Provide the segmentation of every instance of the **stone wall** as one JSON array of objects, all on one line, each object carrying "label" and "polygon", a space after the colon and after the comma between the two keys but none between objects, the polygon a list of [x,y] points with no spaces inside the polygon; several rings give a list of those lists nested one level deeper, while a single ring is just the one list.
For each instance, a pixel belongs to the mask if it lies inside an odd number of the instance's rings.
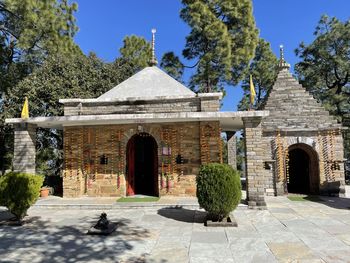
[{"label": "stone wall", "polygon": [[[286,194],[286,183],[288,175],[288,167],[286,167],[286,158],[289,157],[285,154],[291,149],[289,148],[299,146],[305,148],[306,145],[313,151],[316,156],[316,163],[312,164],[316,170],[319,178],[318,193],[323,194],[333,194],[338,192],[342,193],[345,182],[343,161],[344,157],[343,148],[343,139],[341,133],[339,130],[318,131],[290,132],[281,133],[275,132],[276,133],[266,132],[264,134],[264,139],[269,146],[266,151],[266,155],[264,159],[268,160],[269,159],[276,160],[272,164],[271,170],[266,170],[265,191],[268,196],[272,193],[276,195],[281,195]],[[280,144],[283,160],[280,161],[281,156],[277,152]]]},{"label": "stone wall", "polygon": [[226,132],[227,136],[227,153],[228,163],[233,169],[237,169],[237,156],[236,137],[234,136],[234,132]]},{"label": "stone wall", "polygon": [[211,97],[209,92],[209,96],[205,96],[208,94],[199,94],[200,104],[201,106],[200,111],[205,112],[212,112],[219,111],[220,109],[220,101],[219,99],[212,96]]},{"label": "stone wall", "polygon": [[[146,132],[153,136],[157,143],[158,149],[158,163],[159,191],[160,195],[195,195],[195,177],[198,173],[200,164],[208,162],[219,162],[222,157],[221,145],[219,122],[188,122],[184,123],[152,124],[140,124],[97,126],[64,127],[64,153],[65,161],[63,173],[64,197],[75,197],[84,195],[93,196],[126,196],[126,147],[130,138],[138,132]],[[164,155],[163,146],[171,147],[171,155]],[[108,159],[108,164],[100,164],[101,155]],[[175,163],[179,153],[184,161],[180,164]],[[172,163],[167,167],[165,163]]]},{"label": "stone wall", "polygon": [[14,172],[21,172],[35,174],[36,147],[36,125],[26,123],[14,125],[14,148],[13,167]]},{"label": "stone wall", "polygon": [[64,102],[64,116],[85,115],[91,115],[124,114],[158,113],[183,112],[198,112],[202,111],[206,112],[213,111],[219,111],[220,107],[220,101],[221,95],[214,93],[214,95],[210,94],[204,96],[184,98],[173,98],[138,100],[108,101],[81,100],[75,99],[69,102]]},{"label": "stone wall", "polygon": [[243,118],[244,126],[245,145],[246,155],[246,160],[245,158],[246,166],[247,194],[247,199],[249,207],[256,207],[265,208],[266,206],[264,197],[265,189],[264,187],[265,181],[263,162],[265,155],[265,149],[262,138],[261,118],[256,117],[254,118]]},{"label": "stone wall", "polygon": [[84,103],[79,105],[79,103],[66,103],[64,109],[64,115],[94,115],[121,114],[148,113],[153,113],[176,112],[196,112],[200,111],[200,100],[196,98],[187,98],[189,99],[158,100],[154,100],[144,101],[140,100],[136,101],[122,101],[108,102],[88,103]]}]

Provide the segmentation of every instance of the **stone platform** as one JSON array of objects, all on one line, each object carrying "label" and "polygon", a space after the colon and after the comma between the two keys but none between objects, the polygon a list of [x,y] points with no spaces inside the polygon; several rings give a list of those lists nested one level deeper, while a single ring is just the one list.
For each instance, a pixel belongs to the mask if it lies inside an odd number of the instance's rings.
[{"label": "stone platform", "polygon": [[[117,197],[91,197],[69,198],[65,198],[54,196],[50,196],[46,198],[40,198],[32,208],[49,209],[91,209],[106,210],[140,208],[176,208],[199,209],[199,205],[196,197],[163,196],[156,202],[125,202],[127,203],[119,202],[121,203],[115,201],[119,198]],[[242,202],[239,206],[245,207],[246,192],[242,190]]]},{"label": "stone platform", "polygon": [[[108,212],[109,220],[117,224],[117,230],[109,236],[87,236],[86,231],[98,218],[102,211],[93,209],[45,209],[37,206],[29,210],[28,223],[21,227],[0,226],[0,258],[7,262],[44,262],[48,259],[52,262],[141,262],[166,263],[229,262],[331,262],[349,262],[350,254],[350,199],[321,197],[322,201],[291,201],[285,197],[266,197],[267,210],[254,210],[239,206],[233,213],[239,227],[231,228],[209,228],[204,226],[205,213],[201,210],[185,208],[179,209],[156,207],[114,209]],[[6,215],[6,211],[0,211],[0,222]]]},{"label": "stone platform", "polygon": [[199,209],[199,205],[196,198],[192,197],[161,197],[159,201],[155,202],[120,202],[116,202],[117,197],[110,198],[102,197],[91,197],[69,198],[64,198],[53,196],[46,198],[40,198],[32,208],[53,209],[89,209],[108,210],[136,208],[155,208],[170,207],[174,208],[179,207],[184,207],[194,209]]}]

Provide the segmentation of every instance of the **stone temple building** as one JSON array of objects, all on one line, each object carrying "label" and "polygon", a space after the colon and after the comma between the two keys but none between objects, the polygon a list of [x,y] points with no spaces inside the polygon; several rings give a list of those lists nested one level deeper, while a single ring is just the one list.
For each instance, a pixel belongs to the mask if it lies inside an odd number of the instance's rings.
[{"label": "stone temple building", "polygon": [[269,116],[265,117],[261,123],[263,140],[261,145],[264,149],[264,165],[265,169],[263,175],[265,183],[264,187],[266,195],[281,195],[287,193],[326,194],[343,194],[345,181],[344,172],[344,150],[342,132],[343,128],[334,117],[303,88],[295,79],[289,71],[290,65],[284,61],[283,50],[281,50],[281,56],[279,64],[279,73],[276,81],[262,109],[269,112]]},{"label": "stone temple building", "polygon": [[14,171],[35,172],[35,136],[36,127],[62,129],[64,133],[64,167],[62,172],[64,197],[95,196],[120,196],[140,194],[158,196],[169,195],[194,196],[196,190],[195,179],[201,164],[213,162],[222,162],[223,154],[221,135],[225,131],[228,136],[228,158],[231,165],[235,166],[235,132],[243,129],[245,139],[246,155],[247,201],[250,206],[265,206],[264,195],[281,195],[290,192],[319,194],[326,193],[338,194],[344,183],[343,150],[341,127],[331,115],[303,88],[296,81],[289,72],[289,67],[281,56],[279,75],[263,110],[239,112],[219,112],[222,93],[195,93],[171,77],[155,66],[145,68],[99,97],[92,99],[61,99],[64,109],[64,116],[46,117],[34,117],[26,119],[7,119],[6,122],[13,125],[15,136],[15,146],[13,167]]}]

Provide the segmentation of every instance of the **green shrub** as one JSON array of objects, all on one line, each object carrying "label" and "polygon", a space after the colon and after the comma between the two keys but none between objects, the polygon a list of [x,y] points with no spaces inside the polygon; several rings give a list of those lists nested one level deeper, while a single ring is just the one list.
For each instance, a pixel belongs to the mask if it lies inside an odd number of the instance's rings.
[{"label": "green shrub", "polygon": [[196,179],[197,185],[197,196],[199,204],[203,208],[209,213],[209,217],[214,221],[221,221],[228,216],[230,212],[236,208],[240,202],[241,198],[241,185],[239,173],[230,166],[226,164],[211,163],[206,165],[201,166],[199,174]]},{"label": "green shrub", "polygon": [[42,185],[43,181],[43,177],[38,175],[21,173],[10,172],[0,177],[0,205],[7,207],[10,212],[19,220],[23,219],[31,205],[35,203],[39,196],[40,189]]}]

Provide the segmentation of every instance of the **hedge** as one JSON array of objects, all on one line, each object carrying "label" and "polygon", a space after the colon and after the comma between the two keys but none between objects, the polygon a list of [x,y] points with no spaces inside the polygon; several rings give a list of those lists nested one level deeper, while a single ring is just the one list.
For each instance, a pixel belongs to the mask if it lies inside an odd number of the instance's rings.
[{"label": "hedge", "polygon": [[228,216],[230,212],[236,208],[240,202],[241,198],[241,185],[239,173],[230,166],[226,164],[211,163],[201,166],[199,174],[196,178],[197,188],[197,196],[199,204],[203,208],[209,213],[209,217],[214,221],[221,221]]},{"label": "hedge", "polygon": [[43,183],[43,177],[39,175],[22,173],[11,172],[0,177],[0,205],[8,208],[8,209],[19,221],[23,219],[31,205],[35,203],[39,196],[40,189]]}]

